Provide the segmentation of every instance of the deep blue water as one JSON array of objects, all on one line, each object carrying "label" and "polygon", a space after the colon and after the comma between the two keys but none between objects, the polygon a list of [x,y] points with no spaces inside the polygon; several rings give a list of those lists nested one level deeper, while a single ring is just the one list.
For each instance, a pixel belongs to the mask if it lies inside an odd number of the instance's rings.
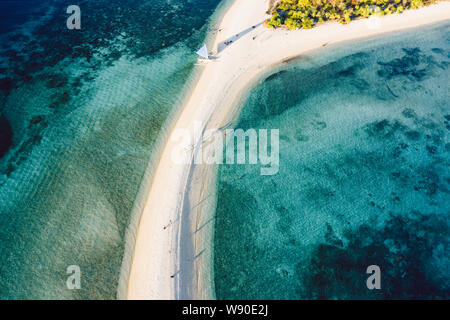
[{"label": "deep blue water", "polygon": [[[450,94],[449,90],[450,66],[450,26],[449,22],[439,25],[362,41],[347,43],[305,55],[265,79],[253,89],[242,108],[242,112],[235,126],[244,129],[280,129],[280,171],[272,176],[260,176],[260,165],[220,165],[215,230],[214,266],[216,295],[220,299],[450,299],[450,294],[450,154]],[[377,264],[381,269],[381,290],[368,290],[366,268]]]},{"label": "deep blue water", "polygon": [[[218,5],[219,0],[151,0],[147,1],[115,0],[76,1],[81,9],[81,30],[67,30],[66,25],[68,2],[60,0],[32,1],[0,1],[0,282],[0,299],[57,298],[68,299],[115,298],[124,250],[124,239],[137,192],[157,141],[170,114],[180,103],[184,86],[191,76],[196,59],[195,52],[203,41],[209,26],[208,20]],[[66,267],[79,264],[82,273],[81,290],[67,290],[66,285]]]}]

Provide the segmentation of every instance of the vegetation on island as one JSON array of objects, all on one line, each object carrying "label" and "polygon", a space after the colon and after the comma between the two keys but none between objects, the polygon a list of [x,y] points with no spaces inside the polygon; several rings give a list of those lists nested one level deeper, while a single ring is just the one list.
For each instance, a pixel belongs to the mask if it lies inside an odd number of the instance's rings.
[{"label": "vegetation on island", "polygon": [[272,2],[268,12],[272,17],[265,22],[268,27],[275,28],[283,26],[289,29],[296,29],[301,28],[308,29],[319,23],[327,21],[337,21],[344,24],[348,23],[352,20],[359,18],[367,18],[372,15],[382,16],[402,12],[409,9],[415,9],[434,2],[434,0],[280,0]]}]

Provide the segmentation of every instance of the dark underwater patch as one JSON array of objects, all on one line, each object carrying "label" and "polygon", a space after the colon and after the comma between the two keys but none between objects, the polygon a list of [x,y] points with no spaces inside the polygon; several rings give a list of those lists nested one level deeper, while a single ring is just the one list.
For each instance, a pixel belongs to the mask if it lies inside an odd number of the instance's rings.
[{"label": "dark underwater patch", "polygon": [[414,190],[418,191],[422,191],[427,195],[431,197],[431,196],[435,195],[439,188],[440,177],[439,176],[436,172],[431,169],[433,168],[422,168],[419,172],[420,174],[419,179],[414,186]]},{"label": "dark underwater patch", "polygon": [[413,109],[409,108],[405,108],[402,112],[402,114],[405,118],[412,119],[417,119],[417,115]]},{"label": "dark underwater patch", "polygon": [[421,81],[433,73],[433,68],[437,63],[433,56],[428,56],[422,53],[419,48],[403,48],[404,56],[401,58],[397,58],[386,62],[380,61],[376,62],[382,68],[378,70],[377,74],[382,78],[388,80],[401,76],[405,76],[416,81]]},{"label": "dark underwater patch", "polygon": [[314,129],[321,131],[322,130],[326,128],[327,126],[326,122],[322,121],[314,121],[312,124]]},{"label": "dark underwater patch", "polygon": [[421,135],[418,131],[407,131],[406,130],[405,135],[409,140],[415,141],[418,141],[420,139]]},{"label": "dark underwater patch", "polygon": [[346,77],[355,76],[357,72],[358,68],[358,65],[353,65],[339,72],[338,73],[337,75],[339,76]]},{"label": "dark underwater patch", "polygon": [[445,146],[445,149],[448,153],[450,150],[450,143],[447,143]]},{"label": "dark underwater patch", "polygon": [[56,109],[61,106],[69,102],[71,98],[71,96],[68,91],[63,91],[65,92],[55,94],[51,97],[55,100],[54,101],[49,107],[53,109]]},{"label": "dark underwater patch", "polygon": [[391,120],[385,119],[384,120],[376,121],[368,124],[364,127],[366,132],[370,137],[379,138],[379,139],[384,138],[390,137],[396,133],[398,130],[403,131],[406,127],[397,120],[389,121]]},{"label": "dark underwater patch", "polygon": [[427,151],[431,154],[436,154],[438,150],[436,146],[426,146]]},{"label": "dark underwater patch", "polygon": [[[332,228],[328,225],[324,242],[316,246],[313,252],[310,265],[306,269],[299,265],[297,269],[297,275],[305,287],[304,291],[307,299],[446,299],[450,297],[448,275],[436,259],[437,252],[441,252],[448,257],[450,243],[448,237],[449,225],[447,220],[440,218],[438,214],[424,214],[415,212],[406,216],[392,217],[381,230],[367,223],[354,230],[348,230],[343,234],[347,244],[343,249],[341,240],[334,235]],[[370,276],[366,272],[366,268],[371,265],[378,265],[381,269],[381,290],[368,290],[366,286],[366,279]]]},{"label": "dark underwater patch", "polygon": [[61,74],[57,74],[49,75],[49,79],[46,85],[49,88],[60,88],[68,84],[68,80],[67,76],[64,75],[60,73]]},{"label": "dark underwater patch", "polygon": [[356,88],[361,91],[367,90],[370,88],[370,84],[365,80],[360,78],[354,78],[350,80],[350,84]]},{"label": "dark underwater patch", "polygon": [[283,206],[278,206],[275,208],[279,216],[279,218],[276,224],[276,227],[279,232],[290,235],[292,230],[292,225],[294,220],[292,215],[288,213],[290,212]]},{"label": "dark underwater patch", "polygon": [[297,140],[301,142],[308,142],[309,140],[309,136],[305,135],[301,129],[298,129],[295,134],[294,137]]},{"label": "dark underwater patch", "polygon": [[8,96],[10,92],[15,86],[13,81],[9,78],[1,78],[0,81],[0,90],[4,92],[5,96]]},{"label": "dark underwater patch", "polygon": [[270,82],[268,81],[274,80],[278,78],[282,75],[288,72],[286,70],[282,70],[280,71],[275,73],[266,78],[267,79],[264,81]]},{"label": "dark underwater patch", "polygon": [[3,115],[1,115],[0,118],[0,159],[6,154],[12,145],[13,143],[13,133],[12,128],[7,118]]},{"label": "dark underwater patch", "polygon": [[445,55],[445,50],[444,50],[441,48],[432,48],[432,49],[431,51],[438,54]]}]

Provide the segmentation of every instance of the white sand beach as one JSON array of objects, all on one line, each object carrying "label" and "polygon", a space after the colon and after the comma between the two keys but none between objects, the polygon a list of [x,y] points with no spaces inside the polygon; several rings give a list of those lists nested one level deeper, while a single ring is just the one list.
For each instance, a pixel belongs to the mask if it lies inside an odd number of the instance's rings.
[{"label": "white sand beach", "polygon": [[[307,30],[268,29],[263,25],[270,0],[240,0],[234,2],[227,10],[218,27],[213,46],[210,50],[214,59],[205,65],[196,85],[187,99],[172,129],[175,133],[180,129],[192,130],[195,122],[202,123],[202,129],[220,128],[228,123],[235,115],[239,100],[249,87],[266,72],[283,62],[314,49],[327,50],[322,45],[327,45],[430,24],[450,19],[450,2],[441,2],[421,9],[407,11],[402,14],[354,21],[347,25],[329,23]],[[212,269],[213,212],[215,201],[216,166],[194,165],[192,160],[186,164],[175,164],[172,153],[181,141],[170,139],[164,147],[145,203],[136,237],[136,242],[126,296],[127,299],[203,299],[214,298],[214,287]],[[201,143],[203,137],[196,137],[196,141],[185,143],[182,156],[192,159],[197,146]],[[230,40],[234,41],[227,46],[222,43]]]}]

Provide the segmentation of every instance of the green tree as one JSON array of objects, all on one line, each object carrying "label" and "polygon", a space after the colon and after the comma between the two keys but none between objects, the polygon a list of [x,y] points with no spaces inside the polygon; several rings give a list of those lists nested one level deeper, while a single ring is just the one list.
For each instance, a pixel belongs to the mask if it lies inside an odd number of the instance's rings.
[{"label": "green tree", "polygon": [[303,19],[302,17],[302,28],[304,29],[308,29],[312,28],[314,24],[313,20],[308,17],[304,17]]},{"label": "green tree", "polygon": [[423,1],[421,0],[411,0],[411,8],[416,9],[423,6]]}]

